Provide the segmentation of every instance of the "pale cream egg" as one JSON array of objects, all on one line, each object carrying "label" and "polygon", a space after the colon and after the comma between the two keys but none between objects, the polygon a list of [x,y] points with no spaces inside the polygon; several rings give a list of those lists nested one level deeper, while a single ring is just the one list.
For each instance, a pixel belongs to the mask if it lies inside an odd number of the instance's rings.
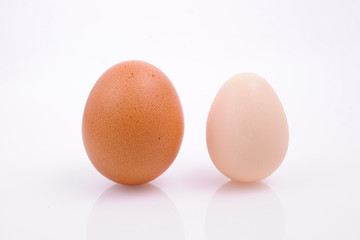
[{"label": "pale cream egg", "polygon": [[255,182],[267,177],[273,173],[281,164],[286,154],[288,145],[289,136],[287,120],[283,107],[278,97],[275,92],[267,81],[258,75],[251,73],[243,73],[234,76],[227,81],[221,88],[215,97],[208,116],[206,133],[208,152],[214,164],[218,169],[222,173],[233,180],[240,182]]}]

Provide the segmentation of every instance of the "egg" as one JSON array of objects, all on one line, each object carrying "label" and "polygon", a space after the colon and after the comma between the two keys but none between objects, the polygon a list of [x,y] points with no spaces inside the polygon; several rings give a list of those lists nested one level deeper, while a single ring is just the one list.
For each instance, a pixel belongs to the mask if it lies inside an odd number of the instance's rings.
[{"label": "egg", "polygon": [[166,75],[160,70],[151,64],[141,61],[126,61],[109,68],[96,82],[87,100],[83,115],[82,128],[83,141],[87,155],[94,166],[100,173],[109,179],[120,184],[133,185],[146,183],[158,177],[172,164],[177,155],[181,145],[184,129],[184,121],[181,103],[174,87]]},{"label": "egg", "polygon": [[281,164],[286,154],[289,140],[289,134],[287,120],[283,107],[278,97],[275,92],[267,81],[258,75],[251,73],[244,73],[233,76],[221,87],[213,102],[208,115],[206,130],[206,138],[208,151],[211,159],[218,170],[226,176],[235,181],[242,182],[255,182],[265,178],[272,174]]}]

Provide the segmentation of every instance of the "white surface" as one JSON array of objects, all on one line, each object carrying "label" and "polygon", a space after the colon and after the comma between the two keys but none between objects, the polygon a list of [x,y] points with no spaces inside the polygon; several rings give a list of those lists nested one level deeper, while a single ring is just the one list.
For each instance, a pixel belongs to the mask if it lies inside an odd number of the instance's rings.
[{"label": "white surface", "polygon": [[[321,1],[152,1],[76,1],[9,1],[0,1],[0,239],[302,239],[360,239],[360,152],[360,113],[360,2],[355,0]],[[145,60],[157,66],[169,76],[175,86],[182,101],[185,117],[185,136],[179,155],[167,172],[149,184],[133,188],[118,186],[101,176],[93,167],[87,157],[82,144],[81,133],[82,112],[87,96],[98,77],[111,65],[129,59]],[[255,72],[269,81],[281,99],[287,114],[290,130],[290,146],[285,160],[276,173],[263,182],[250,186],[236,186],[221,175],[212,164],[206,150],[205,133],[207,113],[218,89],[232,75],[246,71]]]}]

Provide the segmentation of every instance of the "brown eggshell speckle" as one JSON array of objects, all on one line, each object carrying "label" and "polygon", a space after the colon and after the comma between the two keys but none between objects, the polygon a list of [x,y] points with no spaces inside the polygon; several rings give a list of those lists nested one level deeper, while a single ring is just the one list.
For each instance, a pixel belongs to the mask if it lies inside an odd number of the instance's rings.
[{"label": "brown eggshell speckle", "polygon": [[84,111],[82,127],[83,142],[89,158],[97,170],[106,177],[118,183],[131,185],[149,182],[163,173],[173,162],[180,148],[183,136],[184,122],[181,104],[175,89],[166,75],[153,65],[140,61],[125,61],[110,68],[98,79],[89,96]]}]

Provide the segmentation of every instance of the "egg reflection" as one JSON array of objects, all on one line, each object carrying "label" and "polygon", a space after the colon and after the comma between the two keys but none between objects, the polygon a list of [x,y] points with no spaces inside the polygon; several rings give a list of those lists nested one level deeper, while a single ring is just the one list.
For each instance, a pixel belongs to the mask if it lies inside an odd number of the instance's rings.
[{"label": "egg reflection", "polygon": [[130,239],[134,240],[141,239],[184,239],[183,227],[179,215],[175,206],[167,195],[158,188],[151,184],[147,184],[133,187],[123,186],[116,184],[108,189],[99,197],[94,206],[88,220],[87,233],[87,240],[93,240],[104,239],[108,240],[115,239]]},{"label": "egg reflection", "polygon": [[221,186],[216,192],[210,202],[207,214],[206,223],[206,232],[208,240],[217,239],[251,239],[255,240],[260,239],[283,239],[285,227],[285,223],[283,210],[281,202],[271,188],[264,183],[245,184],[241,184],[230,181]]}]

